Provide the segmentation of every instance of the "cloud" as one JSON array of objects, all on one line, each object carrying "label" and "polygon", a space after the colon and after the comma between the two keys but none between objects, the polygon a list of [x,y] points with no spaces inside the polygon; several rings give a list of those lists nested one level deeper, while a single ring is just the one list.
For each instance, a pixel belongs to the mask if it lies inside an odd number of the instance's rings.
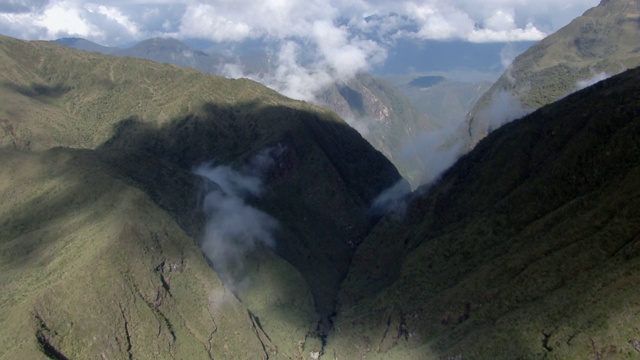
[{"label": "cloud", "polygon": [[372,202],[368,213],[373,216],[381,216],[386,214],[392,212],[401,217],[404,215],[406,209],[408,196],[411,194],[411,187],[405,179],[401,179],[395,183],[395,184],[381,192]]},{"label": "cloud", "polygon": [[103,43],[129,41],[133,39],[140,39],[146,34],[141,31],[139,25],[133,21],[117,7],[103,5],[72,0],[44,2],[44,1],[23,2],[21,9],[28,8],[30,11],[8,11],[4,8],[0,8],[0,31],[16,36],[29,39],[54,39],[64,37],[81,37]]},{"label": "cloud", "polygon": [[251,77],[265,84],[290,97],[303,100],[313,101],[316,97],[318,92],[334,82],[334,78],[329,67],[322,60],[318,60],[312,63],[303,64],[300,59],[302,50],[300,45],[293,41],[288,41],[282,44],[276,58],[277,65],[275,71],[269,73]]},{"label": "cloud", "polygon": [[95,6],[90,4],[85,7],[89,13],[93,13],[101,15],[105,18],[96,20],[100,20],[104,23],[104,27],[108,27],[109,23],[115,27],[119,26],[124,33],[132,38],[137,39],[142,35],[138,24],[132,21],[129,17],[125,15],[117,8],[110,6],[99,5]]},{"label": "cloud", "polygon": [[0,13],[27,13],[33,11],[33,9],[41,7],[45,5],[49,1],[45,0],[4,0],[0,5]]},{"label": "cloud", "polygon": [[[534,3],[517,0],[491,0],[479,2],[474,0],[409,0],[392,2],[375,0],[262,0],[214,0],[203,3],[190,0],[137,0],[133,1],[115,0],[4,0],[0,6],[0,28],[8,30],[8,35],[19,35],[27,37],[50,38],[63,34],[86,36],[91,40],[102,40],[108,45],[118,41],[130,41],[146,36],[166,34],[184,38],[195,37],[218,41],[241,41],[260,38],[283,40],[314,37],[314,29],[333,30],[343,27],[350,34],[346,37],[353,40],[356,33],[385,37],[410,36],[426,39],[459,39],[469,41],[514,41],[538,39],[564,25],[587,9],[598,4],[598,0],[567,0],[559,4],[554,0],[539,0]],[[122,31],[111,32],[119,27],[125,31],[129,38],[122,38]],[[98,12],[102,17],[91,16],[92,8]],[[29,31],[32,26],[40,27],[38,31]],[[16,20],[19,13],[27,16]],[[383,39],[369,39],[379,43]]]},{"label": "cloud", "polygon": [[184,37],[199,37],[216,41],[241,41],[256,38],[284,39],[294,37],[305,37],[311,33],[314,23],[320,21],[331,21],[339,16],[339,10],[325,1],[281,0],[266,0],[262,1],[248,0],[238,0],[234,1],[221,0],[202,4],[189,4],[182,18],[180,30],[180,35]]},{"label": "cloud", "polygon": [[577,90],[581,90],[585,88],[595,84],[610,77],[611,77],[611,75],[606,73],[607,72],[601,72],[599,73],[593,74],[592,78],[577,81],[575,88],[577,92]]},{"label": "cloud", "polygon": [[506,90],[500,90],[493,93],[488,106],[479,111],[475,116],[475,121],[481,124],[486,124],[488,133],[489,133],[507,123],[522,117],[532,112],[532,109],[525,109],[518,98]]},{"label": "cloud", "polygon": [[78,7],[76,3],[69,1],[60,1],[43,7],[34,7],[31,12],[5,13],[0,13],[0,25],[2,29],[11,33],[16,33],[21,37],[41,39],[53,38],[66,36],[100,37],[104,35],[99,28],[87,19],[85,11]]},{"label": "cloud", "polygon": [[590,7],[597,5],[598,0],[567,0],[558,5],[556,0],[538,0],[534,3],[517,0],[408,0],[398,1],[364,0],[215,0],[204,2],[189,0],[5,0],[0,7],[0,33],[29,39],[52,39],[71,36],[86,38],[104,45],[116,45],[158,36],[169,36],[181,39],[202,39],[224,44],[231,49],[244,42],[255,41],[268,44],[272,62],[269,73],[249,74],[239,66],[230,64],[222,69],[227,75],[248,77],[258,80],[291,97],[312,101],[324,87],[337,81],[347,81],[359,72],[370,71],[383,64],[390,50],[398,39],[409,38],[428,40],[459,40],[473,42],[494,42],[538,40]]},{"label": "cloud", "polygon": [[253,28],[244,21],[238,21],[218,13],[216,7],[206,4],[197,4],[189,7],[183,16],[180,27],[180,35],[186,37],[203,38],[218,41],[238,41],[245,40],[251,37]]},{"label": "cloud", "polygon": [[279,156],[285,151],[285,147],[274,147],[259,152],[251,161],[245,169],[238,171],[223,165],[215,166],[208,164],[199,167],[193,172],[218,185],[206,195],[204,201],[204,210],[207,216],[204,238],[201,243],[201,248],[222,280],[233,289],[238,289],[247,279],[244,266],[245,257],[252,251],[260,247],[274,248],[276,244],[272,233],[278,228],[278,222],[271,216],[253,207],[247,203],[245,199],[259,197],[263,194],[264,188],[261,178],[274,163],[274,158]]},{"label": "cloud", "polygon": [[375,42],[359,38],[350,38],[347,30],[343,27],[334,27],[330,24],[325,22],[317,22],[312,26],[310,37],[307,41],[293,40],[285,41],[277,45],[278,48],[274,57],[274,67],[271,71],[264,73],[245,73],[239,64],[226,64],[221,69],[223,75],[233,77],[247,77],[260,82],[274,89],[287,96],[297,99],[315,102],[319,94],[332,84],[347,81],[358,73],[370,70],[374,65],[379,64],[386,58],[386,50]]},{"label": "cloud", "polygon": [[418,180],[419,185],[429,185],[436,181],[444,171],[454,164],[459,155],[462,144],[456,141],[451,141],[455,133],[455,126],[453,125],[438,131],[430,131],[420,134],[417,140],[404,144],[401,150],[401,158],[415,159],[419,159],[419,163],[417,167],[422,170]]},{"label": "cloud", "polygon": [[507,30],[480,29],[472,31],[467,38],[470,42],[482,43],[483,42],[506,42],[529,41],[537,41],[542,39],[547,35],[538,29],[533,24],[528,23],[524,29],[518,28]]}]

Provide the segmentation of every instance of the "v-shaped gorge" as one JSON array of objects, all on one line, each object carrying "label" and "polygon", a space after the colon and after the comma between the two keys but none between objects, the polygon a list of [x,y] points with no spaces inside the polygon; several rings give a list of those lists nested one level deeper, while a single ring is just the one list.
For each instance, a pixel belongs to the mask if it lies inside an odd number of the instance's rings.
[{"label": "v-shaped gorge", "polygon": [[[4,133],[2,155],[9,171],[3,174],[3,278],[3,308],[8,309],[1,321],[16,324],[2,333],[3,357],[44,355],[55,358],[90,357],[101,353],[108,357],[296,357],[321,350],[329,330],[339,284],[346,275],[353,252],[374,224],[366,212],[375,196],[401,178],[393,166],[333,113],[285,98],[259,84],[245,80],[230,80],[148,61],[112,57],[75,51],[45,42],[23,42],[3,37],[1,44],[4,67],[2,93],[7,100],[1,114]],[[198,165],[222,165],[260,181],[265,191],[242,200],[244,206],[269,214],[275,224],[269,228],[274,243],[258,243],[226,253],[242,265],[225,288],[213,271],[216,257],[206,259],[197,249],[208,231],[205,195],[225,187],[194,173]],[[251,222],[239,224],[250,234]]]}]

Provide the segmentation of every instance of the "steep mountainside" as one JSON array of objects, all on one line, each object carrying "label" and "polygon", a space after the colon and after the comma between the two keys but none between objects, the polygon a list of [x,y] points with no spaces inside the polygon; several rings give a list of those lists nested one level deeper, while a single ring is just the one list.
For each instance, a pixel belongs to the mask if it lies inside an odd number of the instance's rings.
[{"label": "steep mountainside", "polygon": [[[400,179],[394,167],[334,113],[286,98],[250,80],[230,80],[184,68],[142,60],[77,51],[49,42],[25,42],[0,36],[0,156],[5,170],[0,178],[0,222],[2,226],[0,240],[0,306],[0,358],[199,358],[296,358],[320,349],[329,327],[339,284],[346,274],[353,252],[373,225],[366,211],[376,195]],[[193,173],[194,168],[211,161],[208,180]],[[207,263],[227,282],[226,288]],[[199,251],[196,240],[206,252],[207,260]]]},{"label": "steep mountainside", "polygon": [[[264,351],[259,337],[254,334],[255,322],[245,306],[225,289],[193,240],[168,212],[160,208],[146,192],[130,180],[114,172],[99,152],[57,148],[46,152],[30,153],[7,149],[0,150],[0,162],[4,170],[0,175],[1,222],[0,241],[0,282],[3,290],[0,294],[0,359],[161,358],[259,357]],[[195,180],[186,173],[156,161],[157,189],[185,189],[184,184]],[[231,337],[239,342],[228,342]]]},{"label": "steep mountainside", "polygon": [[490,131],[523,113],[553,102],[568,94],[603,78],[640,65],[640,0],[603,0],[600,5],[589,10],[566,26],[533,46],[516,58],[512,64],[491,88],[477,103],[467,116],[466,121],[460,129],[459,136],[471,148]]},{"label": "steep mountainside", "polygon": [[342,285],[334,335],[328,339],[328,352],[339,358],[397,359],[438,358],[505,359],[568,359],[638,358],[640,351],[640,153],[640,69],[631,70],[569,96],[493,132],[444,174],[432,188],[421,189],[411,198],[403,214],[390,215],[378,225],[357,250],[348,275]]}]

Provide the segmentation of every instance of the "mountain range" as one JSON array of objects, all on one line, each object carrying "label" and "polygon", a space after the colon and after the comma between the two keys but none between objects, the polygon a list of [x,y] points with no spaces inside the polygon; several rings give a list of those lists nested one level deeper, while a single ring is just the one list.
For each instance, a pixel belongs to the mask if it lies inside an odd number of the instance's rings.
[{"label": "mountain range", "polygon": [[[361,72],[350,79],[331,84],[318,93],[315,100],[317,104],[334,110],[395,165],[414,188],[434,176],[430,165],[421,160],[418,150],[422,136],[434,130],[453,127],[461,122],[477,98],[490,84],[486,81],[454,81],[448,80],[427,90],[409,85],[417,76],[409,74],[401,75],[389,75],[384,78]],[[65,38],[54,42],[81,50],[119,56],[149,59],[158,62],[193,68],[203,72],[221,75],[226,74],[229,66],[237,67],[241,73],[258,78],[274,70],[267,53],[249,49],[236,56],[224,55],[214,52],[204,52],[173,38],[156,38],[145,40],[126,48],[105,47],[80,38]],[[450,58],[468,57],[471,51],[475,51],[494,66],[499,53],[499,45],[470,45],[456,44],[442,45],[432,44],[429,50],[440,49]],[[416,53],[411,56],[416,59],[425,58],[424,54]],[[416,47],[408,46],[403,51],[415,51]],[[483,63],[483,69],[490,66]]]},{"label": "mountain range", "polygon": [[[0,35],[0,163],[6,171],[0,172],[0,359],[149,358],[356,359],[634,358],[640,355],[640,187],[640,68],[630,69],[540,106],[525,116],[497,127],[434,181],[411,192],[395,166],[334,111],[287,98],[249,79],[227,79],[184,67],[142,59],[82,51],[51,42],[18,40]],[[332,88],[323,96],[355,115],[373,114],[378,127],[367,130],[402,133],[378,114],[403,110],[402,100],[382,101],[375,91],[394,94],[364,74]],[[634,1],[608,0],[586,13],[594,24],[603,21],[602,34],[621,34]],[[422,90],[446,85],[450,80],[433,76],[406,80],[407,86]],[[553,35],[543,41],[545,49],[563,45],[564,38]],[[557,58],[553,61],[573,68],[573,58]],[[547,76],[538,81],[556,84]]]}]

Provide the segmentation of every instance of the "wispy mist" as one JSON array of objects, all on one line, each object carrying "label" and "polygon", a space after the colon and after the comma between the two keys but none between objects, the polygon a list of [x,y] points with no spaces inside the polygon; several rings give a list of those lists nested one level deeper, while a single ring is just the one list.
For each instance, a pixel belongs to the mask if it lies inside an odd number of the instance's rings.
[{"label": "wispy mist", "polygon": [[448,128],[438,131],[427,132],[420,135],[416,141],[406,144],[402,149],[402,156],[411,156],[416,153],[419,154],[419,167],[422,171],[419,178],[420,185],[429,185],[438,179],[441,174],[455,163],[462,147],[461,141],[452,141],[455,130],[454,128]]},{"label": "wispy mist", "polygon": [[[421,172],[417,175],[418,185],[423,189],[437,181],[443,173],[455,163],[459,156],[462,145],[462,141],[452,141],[455,128],[451,127],[438,131],[426,132],[420,135],[417,140],[411,141],[404,144],[400,152],[400,161],[411,161],[415,163],[415,168]],[[371,204],[370,213],[374,215],[378,215],[393,212],[403,217],[409,195],[412,190],[408,181],[402,179],[386,189],[377,196]]]},{"label": "wispy mist", "polygon": [[595,84],[610,77],[612,75],[605,73],[607,72],[601,72],[593,75],[590,79],[580,80],[576,82],[575,90],[578,91]]},{"label": "wispy mist", "polygon": [[495,92],[492,96],[489,105],[478,113],[476,116],[479,119],[487,119],[484,123],[488,124],[488,132],[492,132],[494,130],[507,123],[524,116],[531,112],[531,110],[525,108],[517,97],[505,90],[501,90]]},{"label": "wispy mist", "polygon": [[247,204],[248,199],[261,196],[265,190],[261,177],[274,162],[274,158],[282,154],[284,147],[277,147],[264,150],[257,154],[243,170],[235,170],[228,166],[208,164],[199,167],[193,172],[218,185],[206,195],[203,204],[207,219],[204,237],[201,243],[201,248],[222,280],[229,286],[234,289],[247,280],[244,267],[245,260],[251,251],[263,246],[272,249],[277,245],[272,233],[278,226],[278,221],[266,213]]},{"label": "wispy mist", "polygon": [[408,182],[404,179],[399,179],[395,184],[381,192],[373,201],[370,207],[369,213],[374,216],[380,216],[390,212],[394,212],[398,214],[403,215],[406,208],[406,203],[407,197],[411,192],[411,188]]}]

